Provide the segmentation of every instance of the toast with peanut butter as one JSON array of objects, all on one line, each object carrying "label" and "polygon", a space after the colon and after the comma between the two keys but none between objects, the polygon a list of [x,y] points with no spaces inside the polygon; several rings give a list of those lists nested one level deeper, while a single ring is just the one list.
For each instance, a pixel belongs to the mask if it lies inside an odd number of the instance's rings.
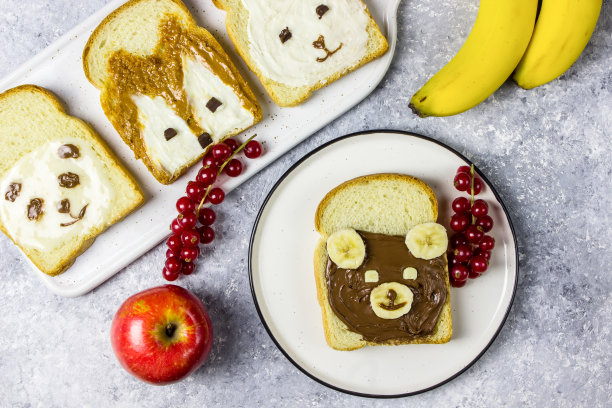
[{"label": "toast with peanut butter", "polygon": [[448,240],[445,228],[435,222],[438,215],[438,205],[434,193],[426,183],[411,176],[396,174],[376,174],[361,177],[345,182],[328,193],[319,204],[315,216],[315,227],[321,236],[314,254],[314,269],[318,300],[321,308],[325,338],[330,347],[339,350],[354,350],[369,345],[393,345],[448,342],[453,334],[450,301],[450,287],[446,254]]},{"label": "toast with peanut butter", "polygon": [[295,106],[309,98],[312,93],[384,54],[388,48],[388,43],[362,0],[213,0],[213,4],[227,12],[226,23],[227,30],[237,50],[249,67],[258,77],[271,98],[280,106]]},{"label": "toast with peanut butter", "polygon": [[66,114],[61,104],[48,90],[32,85],[25,85],[0,93],[0,228],[42,272],[52,276],[62,273],[91,245],[99,234],[144,203],[144,195],[136,182],[112,152],[91,127],[81,120]]},{"label": "toast with peanut butter", "polygon": [[105,114],[125,142],[160,183],[170,184],[201,158],[213,144],[240,133],[262,119],[262,112],[254,94],[221,46],[209,32],[199,26],[181,0],[130,0],[105,18],[91,35],[83,53],[83,67],[88,80],[101,91],[100,99]]}]

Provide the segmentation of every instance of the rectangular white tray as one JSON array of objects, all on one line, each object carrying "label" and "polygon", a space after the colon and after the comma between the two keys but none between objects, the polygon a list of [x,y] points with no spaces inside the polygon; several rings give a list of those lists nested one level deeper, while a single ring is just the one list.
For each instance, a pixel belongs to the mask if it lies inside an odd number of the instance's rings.
[{"label": "rectangular white tray", "polygon": [[[58,295],[72,297],[85,294],[121,270],[167,237],[171,220],[176,216],[175,200],[183,195],[187,180],[193,179],[197,173],[197,165],[171,186],[162,186],[150,174],[140,160],[136,160],[130,148],[123,143],[102,111],[99,101],[99,92],[87,80],[82,69],[82,51],[89,36],[102,19],[126,0],[118,0],[110,3],[63,36],[39,54],[0,81],[0,91],[24,84],[31,83],[47,88],[59,96],[69,114],[81,118],[90,123],[134,175],[144,190],[147,198],[144,206],[99,236],[91,247],[64,273],[56,277],[49,277],[33,267],[35,272],[49,288]],[[210,0],[186,0],[198,23],[210,31],[222,44],[254,90],[262,106],[264,115],[262,122],[247,131],[246,135],[258,134],[257,140],[264,144],[265,154],[260,158],[249,162],[244,174],[236,179],[223,179],[223,189],[229,192],[296,145],[364,99],[379,83],[388,69],[395,49],[396,39],[396,13],[400,0],[364,0],[388,40],[391,48],[385,55],[338,81],[314,93],[308,101],[295,108],[280,108],[272,102],[257,79],[247,68],[235,51],[225,31],[225,13],[215,8]]]}]

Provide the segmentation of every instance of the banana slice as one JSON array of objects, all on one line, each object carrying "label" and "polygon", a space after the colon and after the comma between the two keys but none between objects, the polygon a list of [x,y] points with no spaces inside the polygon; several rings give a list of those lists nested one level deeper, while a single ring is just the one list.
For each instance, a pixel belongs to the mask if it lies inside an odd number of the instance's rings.
[{"label": "banana slice", "polygon": [[415,257],[427,260],[435,258],[440,256],[446,252],[448,245],[448,239],[446,230],[442,225],[435,223],[423,223],[412,228],[407,234],[405,242],[409,250]]},{"label": "banana slice", "polygon": [[397,319],[410,311],[413,301],[413,292],[406,286],[396,282],[388,282],[380,285],[373,289],[370,295],[370,304],[375,314],[382,319]]},{"label": "banana slice", "polygon": [[356,269],[363,263],[365,256],[365,244],[361,236],[353,229],[344,229],[334,233],[327,239],[327,251],[331,260],[339,267],[345,269]]}]

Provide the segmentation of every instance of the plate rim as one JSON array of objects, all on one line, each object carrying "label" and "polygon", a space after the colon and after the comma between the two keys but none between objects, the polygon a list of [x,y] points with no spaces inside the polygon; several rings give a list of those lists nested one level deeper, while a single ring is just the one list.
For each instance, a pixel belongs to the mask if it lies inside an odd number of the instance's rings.
[{"label": "plate rim", "polygon": [[[505,324],[513,305],[517,289],[519,277],[519,249],[514,226],[509,212],[495,188],[473,162],[453,148],[440,141],[418,133],[400,130],[388,129],[373,129],[350,133],[331,140],[311,150],[293,164],[280,176],[266,196],[259,210],[254,223],[249,241],[248,260],[248,270],[250,291],[257,314],[268,335],[272,341],[285,357],[290,362],[300,371],[311,379],[326,387],[336,391],[355,396],[369,398],[386,399],[401,398],[420,394],[437,388],[453,380],[473,366],[485,353],[497,338]],[[264,210],[275,192],[280,185],[293,171],[305,161],[320,151],[336,143],[350,138],[376,133],[398,134],[415,137],[438,145],[454,154],[467,163],[474,166],[475,172],[484,180],[499,203],[508,221],[515,248],[515,265],[516,275],[509,303],[499,326],[489,341],[474,359],[457,372],[437,384],[412,392],[396,394],[378,394],[357,392],[339,387],[320,379],[296,362],[280,344],[271,331],[261,311],[254,286],[252,259],[255,236]]]}]

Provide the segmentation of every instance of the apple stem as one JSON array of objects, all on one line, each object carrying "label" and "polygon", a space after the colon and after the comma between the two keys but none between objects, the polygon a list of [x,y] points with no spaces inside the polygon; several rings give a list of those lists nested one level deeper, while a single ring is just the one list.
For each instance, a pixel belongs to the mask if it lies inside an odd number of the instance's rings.
[{"label": "apple stem", "polygon": [[166,334],[169,338],[172,338],[176,330],[176,325],[172,323],[168,323],[166,326],[165,330]]}]

